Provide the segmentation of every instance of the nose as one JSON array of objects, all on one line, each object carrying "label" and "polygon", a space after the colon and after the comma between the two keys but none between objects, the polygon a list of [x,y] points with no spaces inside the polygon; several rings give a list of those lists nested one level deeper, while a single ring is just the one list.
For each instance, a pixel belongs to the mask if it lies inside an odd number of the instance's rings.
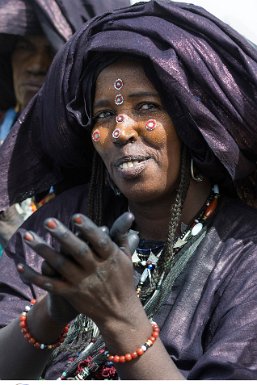
[{"label": "nose", "polygon": [[115,144],[119,146],[122,146],[128,143],[132,143],[136,141],[138,137],[138,131],[137,122],[132,118],[127,115],[123,114],[119,114],[116,118],[116,124],[115,128],[112,133],[112,139]]},{"label": "nose", "polygon": [[27,65],[27,72],[34,75],[38,75],[45,76],[52,61],[52,56],[51,58],[49,54],[42,50],[36,50],[38,51],[34,52],[29,61]]}]

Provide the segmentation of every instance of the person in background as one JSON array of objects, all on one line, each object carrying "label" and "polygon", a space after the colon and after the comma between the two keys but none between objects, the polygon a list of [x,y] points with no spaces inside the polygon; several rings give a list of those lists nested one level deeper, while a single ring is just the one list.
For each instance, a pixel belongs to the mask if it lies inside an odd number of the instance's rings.
[{"label": "person in background", "polygon": [[[97,15],[119,6],[129,5],[129,0],[90,1],[76,0],[72,2],[55,0],[51,1],[0,0],[0,110],[4,111],[0,117],[0,144],[2,144],[20,113],[26,106],[42,85],[55,53],[84,22]],[[49,193],[44,192],[33,199],[29,199],[15,205],[0,213],[0,242],[3,248],[14,232],[26,218],[40,206],[54,196],[53,191]]]},{"label": "person in background", "polygon": [[[257,153],[257,52],[241,35],[200,7],[163,0],[152,0],[107,14],[90,22],[77,32],[59,52],[51,66],[42,89],[22,114],[3,146],[9,173],[0,186],[0,207],[20,196],[26,196],[62,180],[68,167],[79,174],[82,168],[91,170],[88,183],[65,191],[29,217],[8,244],[0,265],[0,324],[0,379],[133,379],[148,380],[199,379],[246,380],[257,379],[257,255],[257,212],[237,197],[237,187],[256,170]],[[31,164],[31,173],[18,184],[17,166],[21,146],[25,157],[22,167]]]}]

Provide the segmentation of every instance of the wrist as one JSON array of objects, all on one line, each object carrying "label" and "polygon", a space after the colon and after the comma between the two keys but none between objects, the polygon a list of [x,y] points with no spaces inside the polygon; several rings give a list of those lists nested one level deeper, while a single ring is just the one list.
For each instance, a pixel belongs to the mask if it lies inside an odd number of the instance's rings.
[{"label": "wrist", "polygon": [[157,339],[159,335],[159,331],[160,331],[158,326],[155,322],[151,322],[152,328],[152,332],[151,334],[144,343],[131,351],[121,354],[123,355],[118,355],[114,353],[107,352],[107,357],[108,361],[114,362],[117,363],[123,363],[128,362],[134,359],[136,359],[140,357],[150,348],[151,348]]},{"label": "wrist", "polygon": [[109,352],[114,352],[121,355],[125,352],[131,351],[135,349],[135,347],[141,344],[142,345],[152,333],[152,327],[151,323],[146,314],[141,304],[140,303],[140,307],[137,307],[132,310],[122,314],[119,318],[113,319],[105,324],[103,328],[99,328],[102,336],[105,342],[107,348]]},{"label": "wrist", "polygon": [[62,321],[57,321],[51,317],[48,310],[47,299],[47,295],[33,305],[31,309],[27,315],[27,325],[28,329],[33,337],[38,341],[42,341],[46,344],[50,344],[57,340],[63,331],[63,330],[66,325],[66,323]]}]

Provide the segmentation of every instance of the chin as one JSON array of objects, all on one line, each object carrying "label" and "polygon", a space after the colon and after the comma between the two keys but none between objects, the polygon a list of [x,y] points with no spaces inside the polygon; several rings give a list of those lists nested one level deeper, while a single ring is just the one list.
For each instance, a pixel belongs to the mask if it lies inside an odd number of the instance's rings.
[{"label": "chin", "polygon": [[131,187],[130,189],[126,189],[120,190],[125,197],[130,201],[141,203],[144,203],[153,201],[157,199],[161,199],[162,194],[163,193],[158,190],[149,190],[144,186],[139,186],[135,187]]},{"label": "chin", "polygon": [[23,96],[23,106],[26,107],[27,105],[37,92],[38,92],[39,88],[36,88],[31,90],[32,89],[26,90],[26,91]]}]

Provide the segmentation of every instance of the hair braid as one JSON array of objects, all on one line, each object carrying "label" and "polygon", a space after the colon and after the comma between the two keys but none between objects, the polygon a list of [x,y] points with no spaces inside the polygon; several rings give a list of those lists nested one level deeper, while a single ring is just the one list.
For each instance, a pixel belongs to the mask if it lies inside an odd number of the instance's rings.
[{"label": "hair braid", "polygon": [[168,237],[163,251],[160,257],[157,265],[153,272],[151,282],[149,286],[142,290],[141,298],[144,300],[155,290],[162,274],[169,270],[175,262],[174,257],[175,253],[174,252],[173,246],[175,242],[176,233],[181,216],[183,206],[186,196],[190,182],[190,161],[187,149],[184,145],[182,152],[180,171],[180,181],[175,200],[171,205],[169,226],[168,231]]},{"label": "hair braid", "polygon": [[182,212],[183,206],[188,190],[190,182],[191,176],[190,178],[190,173],[189,158],[187,149],[185,145],[182,151],[181,170],[180,174],[181,176],[180,182],[175,200],[171,208],[170,218],[168,231],[168,235],[166,247],[167,251],[167,258],[163,258],[163,267],[164,271],[167,267],[171,267],[170,264],[173,263],[174,255],[174,251],[173,246],[175,242],[176,234],[177,229],[179,224]]},{"label": "hair braid", "polygon": [[105,168],[103,163],[100,157],[97,152],[94,152],[93,159],[92,169],[92,173],[89,186],[88,203],[88,216],[98,225],[102,225],[103,217],[103,200],[105,177],[104,178],[105,172]]}]

